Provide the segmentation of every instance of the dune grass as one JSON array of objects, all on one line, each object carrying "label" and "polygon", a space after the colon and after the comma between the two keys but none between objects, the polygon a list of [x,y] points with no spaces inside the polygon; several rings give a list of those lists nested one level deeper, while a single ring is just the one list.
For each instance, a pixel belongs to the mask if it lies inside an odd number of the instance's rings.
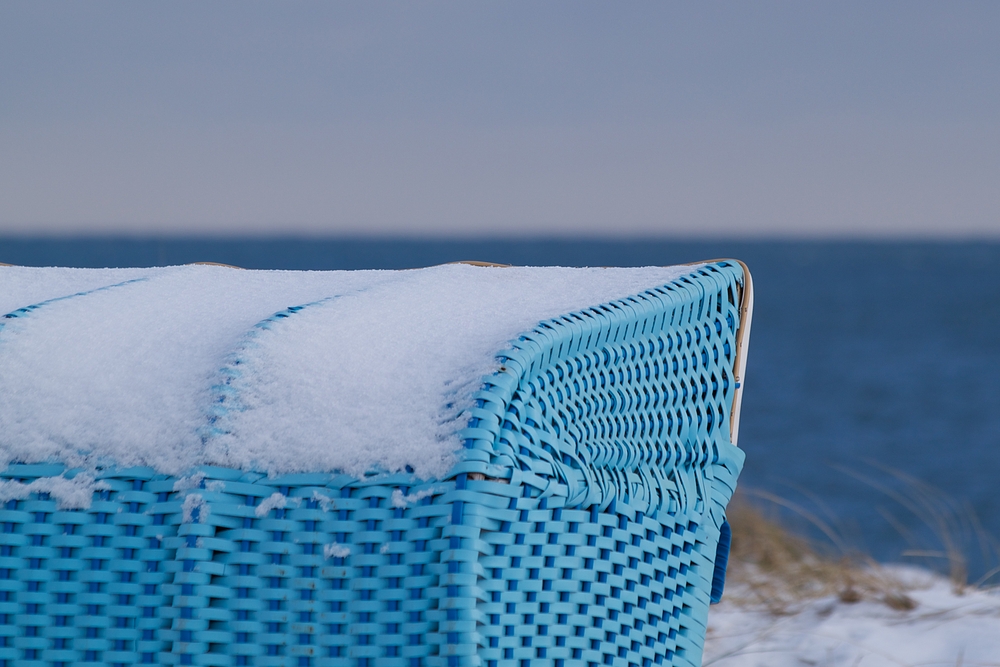
[{"label": "dune grass", "polygon": [[[728,579],[733,584],[726,595],[736,603],[762,606],[775,613],[786,613],[807,600],[834,595],[845,603],[876,599],[899,611],[912,608],[914,603],[907,593],[909,586],[897,569],[879,563],[845,536],[845,532],[831,514],[767,491],[741,487],[730,504],[728,516],[733,533]],[[910,547],[900,554],[900,561],[933,570],[948,578],[956,595],[968,590],[992,587],[1000,576],[1000,543],[985,530],[970,506],[956,501],[940,490],[897,469],[869,461],[866,467],[838,468],[843,474],[882,493],[890,505],[879,510],[888,524],[902,535]],[[969,553],[975,548],[982,563],[993,564],[979,579],[969,582]],[[909,513],[928,529],[918,536],[892,511]],[[792,528],[791,516],[823,539],[809,539],[801,528]]]},{"label": "dune grass", "polygon": [[[866,600],[878,600],[895,609],[912,609],[915,604],[907,594],[907,585],[903,580],[859,551],[848,549],[836,530],[817,516],[779,497],[760,491],[741,491],[731,502],[728,515],[733,532],[732,546],[728,568],[726,598],[738,604],[764,608],[774,614],[793,613],[803,602],[834,595],[847,604]],[[779,516],[778,507],[793,508],[823,532],[831,544],[818,543],[788,528]],[[770,507],[759,501],[770,502]]]}]

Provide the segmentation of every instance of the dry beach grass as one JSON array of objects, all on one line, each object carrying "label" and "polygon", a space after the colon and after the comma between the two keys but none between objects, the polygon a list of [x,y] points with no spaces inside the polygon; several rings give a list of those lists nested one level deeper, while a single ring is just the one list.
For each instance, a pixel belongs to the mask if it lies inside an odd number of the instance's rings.
[{"label": "dry beach grass", "polygon": [[728,513],[733,533],[732,549],[729,562],[727,596],[736,604],[763,608],[773,614],[785,614],[795,610],[800,603],[833,595],[846,604],[863,600],[878,600],[895,609],[910,609],[915,604],[907,594],[907,585],[891,572],[860,552],[848,549],[834,529],[815,515],[799,507],[795,507],[830,538],[835,549],[821,547],[805,537],[790,530],[780,520],[776,514],[749,499],[768,500],[776,506],[794,506],[781,498],[761,491],[743,491],[734,498]]},{"label": "dry beach grass", "polygon": [[[909,609],[913,603],[906,594],[907,585],[896,574],[898,567],[884,567],[851,541],[831,513],[764,490],[740,488],[727,511],[734,535],[728,576],[743,603],[761,605],[777,613],[797,602],[835,594],[842,601],[880,600],[893,609]],[[871,462],[857,468],[837,468],[841,473],[880,492],[889,504],[878,509],[890,528],[900,533],[910,547],[899,554],[902,563],[924,567],[946,576],[957,596],[971,589],[992,589],[1000,572],[1000,543],[985,530],[972,508],[957,501],[931,485],[897,469]],[[971,550],[976,550],[979,562],[987,564],[987,572],[973,581],[968,581]],[[788,517],[797,518],[799,525],[808,527],[823,540],[806,539],[801,530],[789,529]],[[907,513],[926,528],[919,536],[895,512]]]}]

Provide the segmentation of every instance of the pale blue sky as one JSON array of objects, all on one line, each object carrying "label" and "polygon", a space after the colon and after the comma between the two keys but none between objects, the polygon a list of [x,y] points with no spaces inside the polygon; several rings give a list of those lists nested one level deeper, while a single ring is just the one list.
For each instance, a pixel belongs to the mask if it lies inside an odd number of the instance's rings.
[{"label": "pale blue sky", "polygon": [[758,236],[1000,236],[1000,2],[537,2],[46,2],[0,3],[0,233],[205,233]]}]

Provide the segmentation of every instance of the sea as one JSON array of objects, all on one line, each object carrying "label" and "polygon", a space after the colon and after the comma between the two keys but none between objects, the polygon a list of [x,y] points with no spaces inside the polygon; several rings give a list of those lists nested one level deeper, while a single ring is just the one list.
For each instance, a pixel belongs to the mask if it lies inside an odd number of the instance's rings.
[{"label": "sea", "polygon": [[156,266],[211,261],[249,268],[311,270],[420,267],[461,260],[477,260],[516,265],[610,266],[664,265],[716,258],[739,258],[749,265],[756,290],[739,445],[748,454],[740,485],[744,497],[834,552],[856,552],[884,562],[902,562],[944,570],[967,566],[970,579],[998,583],[1000,562],[1000,243],[731,241],[522,239],[208,238],[87,238],[0,238],[0,262],[34,266],[117,267]]}]

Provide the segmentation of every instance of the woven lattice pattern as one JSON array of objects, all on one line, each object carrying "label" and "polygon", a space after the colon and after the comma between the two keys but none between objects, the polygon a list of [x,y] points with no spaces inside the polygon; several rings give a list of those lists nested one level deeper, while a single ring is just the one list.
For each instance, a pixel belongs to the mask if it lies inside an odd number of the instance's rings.
[{"label": "woven lattice pattern", "polygon": [[[408,474],[359,479],[323,473],[276,478],[212,467],[180,480],[137,469],[104,472],[90,510],[62,510],[43,493],[5,503],[0,513],[0,665],[328,665],[365,667],[647,665],[699,666],[720,529],[743,457],[728,441],[742,272],[736,263],[722,262],[700,269],[691,277],[623,301],[544,323],[506,352],[503,367],[478,395],[473,419],[463,432],[465,456],[446,480],[416,483]],[[25,482],[62,473],[60,466],[12,465],[1,476]]]}]

